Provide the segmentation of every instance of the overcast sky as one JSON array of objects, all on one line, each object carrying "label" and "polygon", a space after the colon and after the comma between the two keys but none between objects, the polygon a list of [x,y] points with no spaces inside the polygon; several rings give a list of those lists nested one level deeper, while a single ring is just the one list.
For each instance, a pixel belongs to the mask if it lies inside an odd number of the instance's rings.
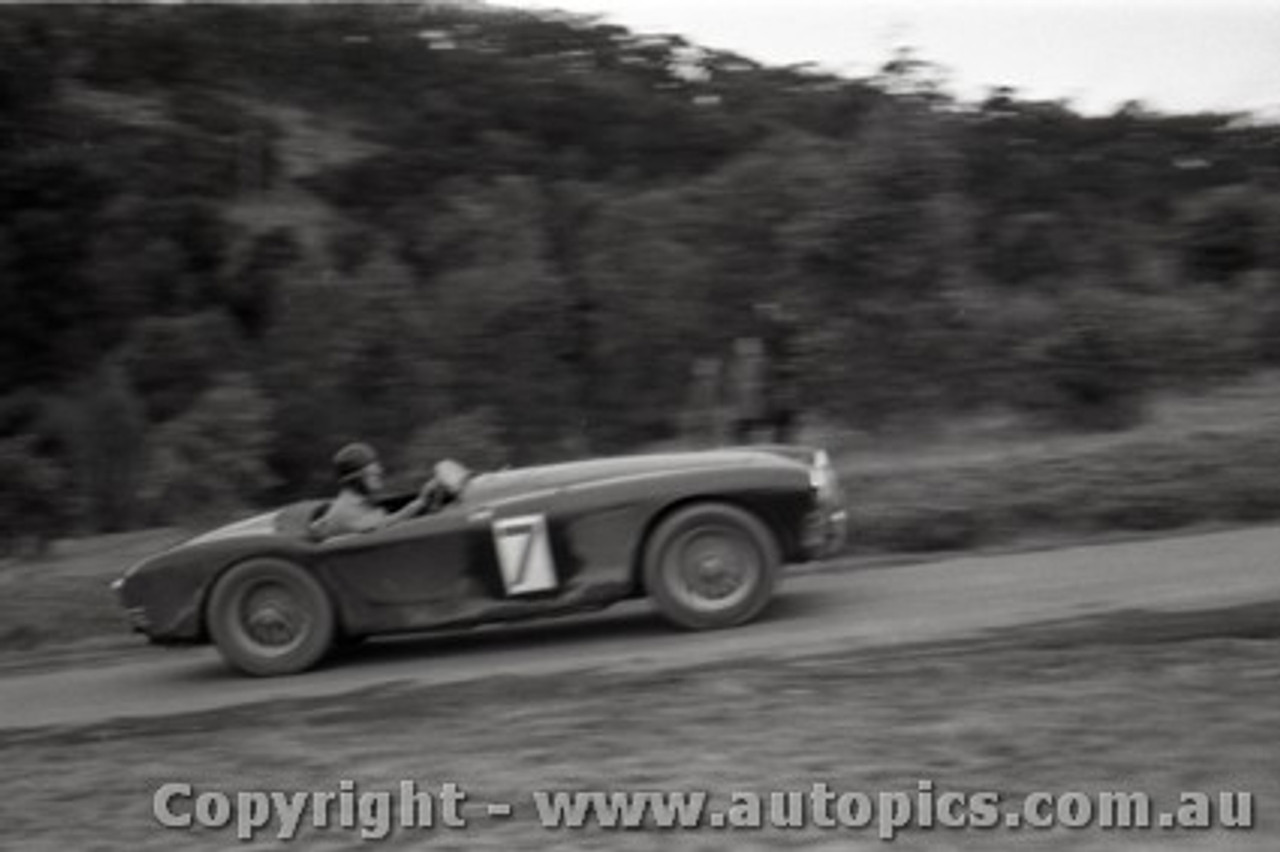
[{"label": "overcast sky", "polygon": [[1011,85],[1030,98],[1069,99],[1078,110],[1105,112],[1132,98],[1166,111],[1249,110],[1280,119],[1280,0],[508,0],[508,5],[548,8],[592,14],[641,32],[679,33],[704,46],[731,50],[772,65],[813,61],[841,73],[866,76],[891,56],[895,46],[912,46],[922,59],[944,66],[952,92],[966,99],[980,96],[992,85]]}]

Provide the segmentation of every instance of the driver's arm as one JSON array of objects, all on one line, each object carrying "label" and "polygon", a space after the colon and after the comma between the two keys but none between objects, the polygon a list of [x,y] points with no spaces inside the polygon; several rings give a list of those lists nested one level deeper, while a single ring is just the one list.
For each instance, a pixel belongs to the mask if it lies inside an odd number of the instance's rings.
[{"label": "driver's arm", "polygon": [[434,498],[440,487],[438,481],[433,477],[425,484],[417,496],[403,507],[387,516],[386,523],[389,524],[412,518],[422,514],[430,508],[433,502]]},{"label": "driver's arm", "polygon": [[387,525],[412,518],[422,513],[428,505],[422,496],[418,496],[395,512],[388,515],[386,519]]}]

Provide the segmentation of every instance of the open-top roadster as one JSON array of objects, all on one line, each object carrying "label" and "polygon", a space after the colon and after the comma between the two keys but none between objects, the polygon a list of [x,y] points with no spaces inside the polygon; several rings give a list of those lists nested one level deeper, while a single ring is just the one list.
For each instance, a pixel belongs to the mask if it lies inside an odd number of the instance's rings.
[{"label": "open-top roadster", "polygon": [[[375,635],[467,626],[599,608],[627,598],[647,595],[668,620],[690,629],[729,627],[755,618],[770,601],[781,565],[829,554],[844,542],[845,513],[838,483],[824,451],[778,446],[608,458],[472,475],[454,462],[442,462],[435,473],[448,498],[430,512],[374,532],[316,540],[310,523],[326,509],[326,500],[305,501],[206,533],[130,568],[113,586],[135,628],[156,643],[213,642],[231,665],[253,675],[291,674],[312,667],[335,645]],[[412,494],[383,500],[390,511],[410,501]]]}]

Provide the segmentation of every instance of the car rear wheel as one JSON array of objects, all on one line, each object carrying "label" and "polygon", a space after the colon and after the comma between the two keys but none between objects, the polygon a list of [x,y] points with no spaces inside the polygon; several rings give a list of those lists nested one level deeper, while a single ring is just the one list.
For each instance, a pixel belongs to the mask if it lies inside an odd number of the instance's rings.
[{"label": "car rear wheel", "polygon": [[230,569],[215,585],[209,602],[208,623],[210,635],[225,660],[234,667],[251,675],[266,676],[292,674],[309,669],[321,660],[333,645],[336,632],[336,618],[328,594],[313,577],[295,564],[283,560],[261,559],[244,562]]},{"label": "car rear wheel", "polygon": [[771,599],[780,565],[779,549],[773,535],[757,517],[736,507],[719,503],[699,503],[678,510],[660,523],[647,542],[644,565],[645,588],[660,612],[673,623],[689,629],[713,629],[741,624],[757,616]]}]

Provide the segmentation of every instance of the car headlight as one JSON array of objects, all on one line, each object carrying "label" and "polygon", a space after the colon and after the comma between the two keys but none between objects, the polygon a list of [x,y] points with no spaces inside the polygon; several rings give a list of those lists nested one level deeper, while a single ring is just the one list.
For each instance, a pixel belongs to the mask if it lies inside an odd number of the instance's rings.
[{"label": "car headlight", "polygon": [[825,503],[839,501],[839,484],[828,454],[823,449],[815,452],[809,472],[810,485],[819,501]]}]

